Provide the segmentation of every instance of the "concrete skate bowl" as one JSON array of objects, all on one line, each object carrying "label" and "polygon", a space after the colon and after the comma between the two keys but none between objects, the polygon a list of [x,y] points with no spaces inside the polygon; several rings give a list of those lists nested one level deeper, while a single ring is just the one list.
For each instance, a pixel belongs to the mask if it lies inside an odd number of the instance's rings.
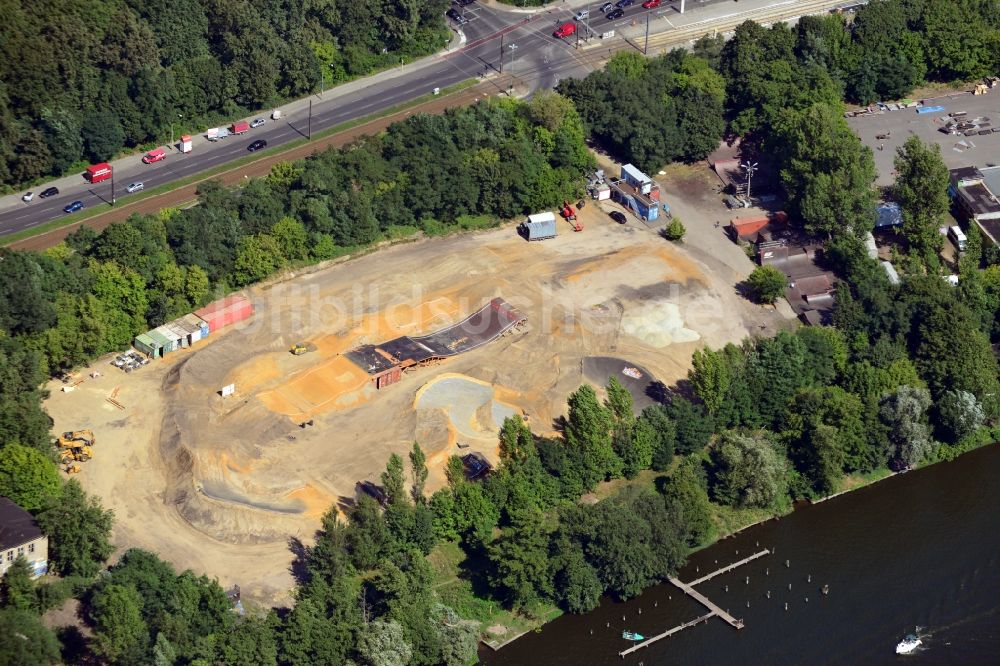
[{"label": "concrete skate bowl", "polygon": [[619,358],[599,356],[584,357],[582,364],[582,371],[583,377],[587,382],[602,387],[606,386],[610,378],[614,377],[629,391],[633,399],[634,410],[637,415],[648,406],[658,404],[664,394],[665,388],[662,383],[656,380],[648,370],[641,366]]},{"label": "concrete skate bowl", "polygon": [[428,412],[442,414],[447,420],[449,442],[425,442],[430,447],[439,448],[440,444],[477,443],[489,448],[495,448],[500,427],[508,416],[516,416],[519,412],[518,408],[499,400],[496,389],[491,385],[464,375],[443,374],[421,387],[412,403],[419,416]]}]

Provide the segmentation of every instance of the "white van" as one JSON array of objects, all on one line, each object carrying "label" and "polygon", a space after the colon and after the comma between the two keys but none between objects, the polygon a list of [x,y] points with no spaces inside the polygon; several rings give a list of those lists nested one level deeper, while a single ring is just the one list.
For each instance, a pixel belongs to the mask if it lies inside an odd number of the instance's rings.
[{"label": "white van", "polygon": [[967,246],[967,239],[963,232],[959,226],[951,226],[948,230],[948,237],[959,251],[965,251]]}]

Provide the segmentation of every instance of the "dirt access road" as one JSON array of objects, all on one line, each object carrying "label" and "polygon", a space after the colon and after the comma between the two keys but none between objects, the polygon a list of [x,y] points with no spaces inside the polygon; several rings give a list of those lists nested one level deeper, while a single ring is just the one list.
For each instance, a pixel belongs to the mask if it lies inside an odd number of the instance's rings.
[{"label": "dirt access road", "polygon": [[[711,224],[714,203],[694,171],[665,176],[665,195],[689,226],[690,243],[671,245],[636,219],[619,227],[594,202],[582,211],[582,234],[560,221],[558,238],[527,244],[510,225],[486,232],[400,244],[368,255],[305,272],[249,291],[257,312],[249,322],[126,375],[106,364],[94,366],[104,374],[64,394],[54,382],[46,405],[58,431],[91,427],[97,435],[96,458],[83,465],[80,482],[116,511],[115,544],[152,549],[179,567],[214,576],[224,585],[240,584],[245,598],[266,604],[288,603],[293,583],[290,568],[297,540],[309,543],[329,505],[348,506],[359,480],[376,480],[392,451],[404,456],[415,439],[426,449],[430,469],[429,492],[444,484],[443,467],[449,455],[475,451],[496,462],[496,428],[508,414],[524,413],[537,433],[552,432],[553,419],[565,413],[565,397],[586,379],[601,384],[586,359],[600,357],[600,368],[638,368],[668,385],[687,374],[692,351],[706,344],[717,347],[789,322],[778,312],[747,304],[732,287],[752,270],[751,262]],[[498,295],[528,317],[526,325],[489,344],[435,366],[410,369],[397,384],[376,392],[365,372],[339,354],[359,344],[379,342],[401,334],[427,333],[459,320]],[[294,357],[287,349],[295,342],[307,342],[313,351]],[[227,383],[236,384],[236,396],[224,399],[216,392]]]},{"label": "dirt access road", "polygon": [[441,114],[446,109],[473,104],[495,92],[495,87],[488,83],[482,83],[465,90],[428,101],[405,110],[373,120],[355,127],[255,161],[165,193],[139,200],[134,203],[123,203],[103,214],[9,244],[10,249],[40,251],[56,245],[81,226],[88,226],[98,231],[113,223],[125,221],[131,214],[153,214],[164,208],[176,207],[194,201],[199,183],[205,180],[219,179],[226,186],[236,186],[246,178],[265,177],[276,163],[298,160],[329,147],[341,147],[362,136],[377,134],[392,124],[419,113]]}]

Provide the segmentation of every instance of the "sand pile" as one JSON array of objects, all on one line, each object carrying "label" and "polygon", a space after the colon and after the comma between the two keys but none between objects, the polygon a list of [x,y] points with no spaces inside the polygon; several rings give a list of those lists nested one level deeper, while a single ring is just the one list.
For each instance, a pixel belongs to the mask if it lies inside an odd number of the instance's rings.
[{"label": "sand pile", "polygon": [[644,306],[626,313],[622,319],[622,331],[654,347],[661,348],[677,343],[695,342],[701,338],[698,333],[685,327],[683,318],[677,305],[672,303],[658,303]]}]

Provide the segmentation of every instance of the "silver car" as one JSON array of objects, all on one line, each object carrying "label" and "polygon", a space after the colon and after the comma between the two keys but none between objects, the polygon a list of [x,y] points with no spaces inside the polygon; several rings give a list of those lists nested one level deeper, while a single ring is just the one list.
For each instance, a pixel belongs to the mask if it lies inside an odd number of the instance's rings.
[{"label": "silver car", "polygon": [[127,193],[134,193],[140,191],[144,189],[144,182],[132,182],[126,188]]},{"label": "silver car", "polygon": [[250,127],[252,128],[256,128],[261,126],[265,124],[266,120],[263,118],[257,118],[250,123]]}]

